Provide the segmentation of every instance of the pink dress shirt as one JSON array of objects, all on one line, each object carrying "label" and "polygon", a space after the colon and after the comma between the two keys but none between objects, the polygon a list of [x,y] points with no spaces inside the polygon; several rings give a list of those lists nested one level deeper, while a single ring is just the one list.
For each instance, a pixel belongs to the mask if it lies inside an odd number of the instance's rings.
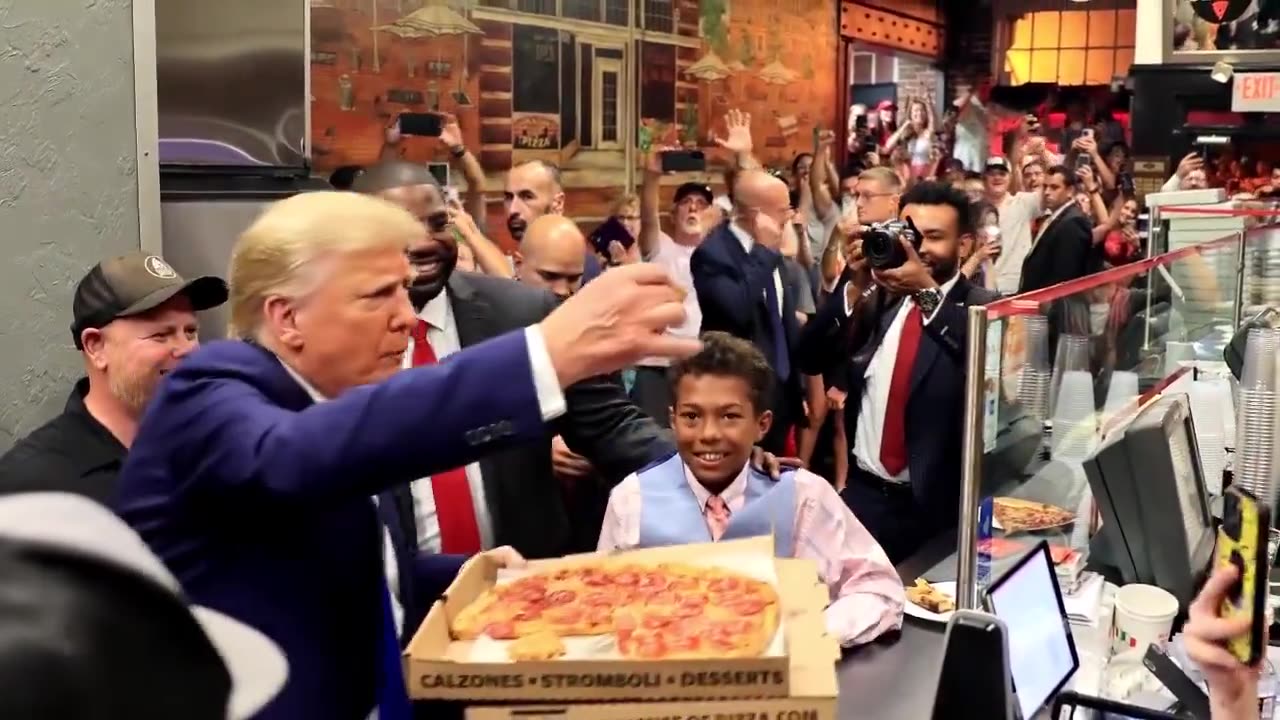
[{"label": "pink dress shirt", "polygon": [[[831,601],[824,614],[828,632],[846,647],[869,642],[886,632],[901,628],[905,594],[900,578],[881,547],[852,513],[829,483],[820,477],[802,468],[795,475],[795,557],[816,560],[820,576],[829,589]],[[631,474],[611,492],[598,547],[601,552],[634,548],[639,542],[642,497],[638,475]],[[732,514],[744,508],[747,471],[745,466],[742,472],[721,495]],[[687,480],[705,515],[709,492],[686,470]]]}]

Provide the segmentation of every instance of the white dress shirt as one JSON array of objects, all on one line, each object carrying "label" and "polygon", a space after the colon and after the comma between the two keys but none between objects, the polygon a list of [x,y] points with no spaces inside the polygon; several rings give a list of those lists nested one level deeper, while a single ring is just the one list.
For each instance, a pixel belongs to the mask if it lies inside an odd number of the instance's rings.
[{"label": "white dress shirt", "polygon": [[[910,481],[908,468],[895,476],[888,473],[880,459],[884,423],[900,340],[907,316],[916,303],[908,296],[900,305],[888,329],[866,368],[852,453],[855,461],[860,468],[890,482],[906,483]],[[958,274],[939,287],[944,301],[958,280]],[[937,315],[940,304],[931,314],[922,318],[923,325],[928,325]],[[852,314],[853,309],[846,294],[844,302],[846,317]]]},{"label": "white dress shirt", "polygon": [[[524,330],[532,377],[541,416],[545,423],[566,413],[567,405],[540,327],[530,326]],[[390,595],[397,634],[401,634],[403,630],[403,609],[398,599],[399,591],[398,567],[388,529],[382,526],[384,569]],[[308,381],[289,365],[281,361],[282,365],[288,373],[317,404],[328,400]],[[441,350],[434,345],[434,338],[428,335],[439,358],[443,357]],[[419,545],[421,548],[422,525],[419,521]],[[437,523],[434,530],[438,541],[439,532]],[[415,492],[415,515],[418,515],[416,496]],[[434,523],[434,503],[432,503],[432,519]],[[455,350],[457,334],[454,326]],[[453,328],[451,315],[449,325]],[[411,357],[412,346],[407,356]],[[429,485],[426,493],[430,497]],[[372,501],[376,505],[377,501],[374,497]]]},{"label": "white dress shirt", "polygon": [[[462,348],[448,292],[441,292],[424,306],[417,316],[428,324],[427,338],[438,360],[442,361]],[[442,552],[440,532],[430,477],[414,481],[411,486],[419,550],[430,553]],[[479,463],[470,463],[465,469],[482,547],[487,550],[494,546],[494,533]],[[401,367],[411,368],[414,350],[414,341],[411,336]]]},{"label": "white dress shirt", "polygon": [[[738,240],[746,252],[749,254],[753,247],[755,242],[751,235],[749,234],[735,222],[730,223],[729,228],[732,233]],[[772,273],[777,299],[777,304],[778,316],[781,317],[784,310],[783,283],[779,268],[775,268]]]},{"label": "white dress shirt", "polygon": [[1042,211],[1042,194],[1036,190],[1006,195],[997,208],[1001,233],[1001,254],[993,263],[997,288],[1001,294],[1012,295],[1017,293],[1020,283],[1023,263],[1032,246],[1032,224]]},{"label": "white dress shirt", "polygon": [[[698,338],[702,317],[691,273],[691,257],[697,246],[680,244],[664,232],[659,232],[656,252],[645,261],[665,269],[677,286],[686,292],[683,302],[686,315],[685,322],[679,326],[668,328],[667,335],[683,338]],[[661,357],[644,358],[636,364],[640,366],[664,368],[670,366],[670,359]]]},{"label": "white dress shirt", "polygon": [[1074,202],[1074,200],[1068,200],[1055,210],[1050,211],[1045,207],[1045,212],[1041,216],[1042,219],[1032,241],[1032,247],[1036,246],[1035,245],[1054,222],[1062,214],[1068,210]]}]

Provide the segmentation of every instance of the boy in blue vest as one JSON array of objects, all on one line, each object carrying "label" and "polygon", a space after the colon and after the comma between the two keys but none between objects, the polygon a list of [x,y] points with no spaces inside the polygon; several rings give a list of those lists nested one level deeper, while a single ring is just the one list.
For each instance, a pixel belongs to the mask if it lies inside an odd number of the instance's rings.
[{"label": "boy in blue vest", "polygon": [[778,556],[814,559],[832,598],[826,613],[828,631],[846,646],[869,642],[885,632],[901,627],[905,594],[899,578],[887,556],[826,480],[805,470],[787,471],[776,481],[753,469],[750,462],[752,448],[768,432],[772,418],[769,410],[774,372],[760,351],[752,343],[718,331],[702,334],[703,350],[671,367],[672,396],[671,423],[679,452],[627,477],[611,493],[599,544],[600,551],[715,541],[773,533]]}]

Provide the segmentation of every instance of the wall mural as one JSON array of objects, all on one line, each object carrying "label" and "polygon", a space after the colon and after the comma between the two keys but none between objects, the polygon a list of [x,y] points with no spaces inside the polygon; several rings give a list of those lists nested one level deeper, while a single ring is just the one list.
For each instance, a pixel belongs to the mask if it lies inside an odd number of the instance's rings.
[{"label": "wall mural", "polygon": [[[604,217],[627,183],[627,128],[634,119],[638,141],[706,148],[713,167],[723,159],[712,141],[726,111],[734,106],[752,114],[758,156],[767,164],[781,167],[809,148],[814,127],[833,127],[836,115],[837,28],[834,5],[823,0],[323,0],[312,0],[312,164],[321,172],[347,164],[372,164],[386,151],[417,162],[447,161],[447,151],[431,138],[407,137],[387,151],[384,131],[401,112],[441,111],[458,116],[468,145],[479,157],[490,179],[495,217],[502,173],[516,163],[536,157],[557,163],[563,170],[570,214],[585,220]],[[624,70],[629,59],[636,61],[635,87],[627,87]]]}]

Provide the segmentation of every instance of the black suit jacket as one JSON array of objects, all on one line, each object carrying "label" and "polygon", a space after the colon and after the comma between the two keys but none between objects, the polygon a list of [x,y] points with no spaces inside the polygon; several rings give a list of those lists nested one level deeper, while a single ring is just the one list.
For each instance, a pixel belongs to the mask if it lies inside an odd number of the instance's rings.
[{"label": "black suit jacket", "polygon": [[[668,434],[630,402],[621,386],[606,376],[578,382],[565,391],[567,413],[549,424],[544,441],[526,444],[491,454],[479,460],[496,545],[510,545],[529,558],[556,557],[576,549],[570,545],[575,523],[583,520],[568,514],[560,483],[553,477],[550,456],[550,438],[559,433],[571,449],[592,461],[602,482],[614,485],[627,475],[676,450]],[[541,322],[557,304],[553,295],[511,280],[455,271],[446,288],[462,348],[470,347],[502,334]],[[404,522],[413,522],[412,504],[407,487],[400,487],[399,510],[394,514]],[[405,540],[417,538],[416,528],[405,528]],[[499,388],[507,378],[492,378]]]},{"label": "black suit jacket", "polygon": [[1024,260],[1021,273],[1019,292],[1023,293],[1047,287],[1087,275],[1100,269],[1098,255],[1094,251],[1092,240],[1092,223],[1074,202],[1067,209],[1050,221]]},{"label": "black suit jacket", "polygon": [[782,282],[782,322],[784,337],[775,338],[769,314],[777,311],[766,304],[766,289],[774,286],[774,270],[781,272],[782,255],[755,243],[749,254],[725,222],[714,229],[692,254],[690,268],[702,316],[701,332],[720,331],[752,341],[773,364],[778,343],[782,344],[792,361],[792,372],[782,387],[784,401],[792,412],[798,410],[803,397],[800,375],[795,366],[795,348],[800,334],[796,313],[795,287]]},{"label": "black suit jacket", "polygon": [[[925,515],[919,520],[933,528],[945,527],[955,522],[959,495],[961,467],[961,423],[964,394],[968,306],[985,304],[996,297],[995,293],[971,284],[961,275],[925,329],[913,370],[905,420],[909,458],[908,465],[914,499]],[[877,287],[865,296],[850,318],[844,312],[844,291],[850,276],[846,269],[835,290],[800,334],[796,354],[802,372],[813,375],[836,368],[845,368],[849,397],[845,406],[846,428],[851,443],[857,427],[866,370],[899,308],[903,299],[889,296]]]}]

